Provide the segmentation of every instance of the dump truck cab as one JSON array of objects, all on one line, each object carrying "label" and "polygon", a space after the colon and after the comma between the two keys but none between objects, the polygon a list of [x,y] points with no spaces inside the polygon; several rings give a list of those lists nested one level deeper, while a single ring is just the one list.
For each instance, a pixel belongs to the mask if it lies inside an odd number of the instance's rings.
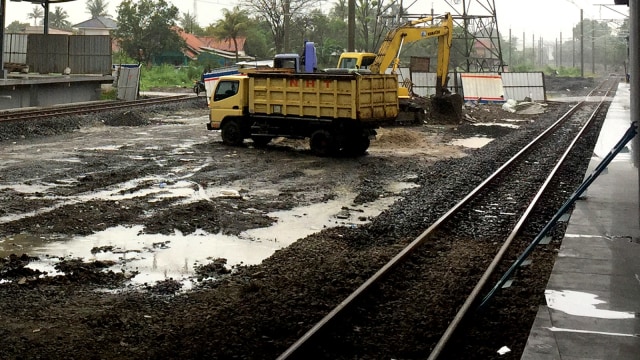
[{"label": "dump truck cab", "polygon": [[242,118],[246,113],[248,105],[248,77],[239,75],[221,76],[211,96],[209,104],[210,111],[209,113],[210,121],[208,125],[209,130],[220,130],[225,120],[235,118]]}]

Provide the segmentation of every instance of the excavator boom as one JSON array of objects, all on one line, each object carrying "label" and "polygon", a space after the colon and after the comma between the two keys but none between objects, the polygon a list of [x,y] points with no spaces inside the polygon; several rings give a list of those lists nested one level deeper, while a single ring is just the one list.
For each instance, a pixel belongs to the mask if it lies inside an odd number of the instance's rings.
[{"label": "excavator boom", "polygon": [[453,22],[451,14],[447,13],[443,17],[440,23],[435,26],[418,26],[433,21],[435,17],[426,17],[408,22],[390,31],[385,37],[379,49],[376,57],[369,69],[375,73],[385,73],[388,68],[392,66],[391,73],[395,74],[399,65],[399,56],[404,44],[409,43],[428,38],[438,38],[438,60],[437,73],[438,81],[440,86],[446,86],[446,76],[448,73],[448,69],[453,30]]}]

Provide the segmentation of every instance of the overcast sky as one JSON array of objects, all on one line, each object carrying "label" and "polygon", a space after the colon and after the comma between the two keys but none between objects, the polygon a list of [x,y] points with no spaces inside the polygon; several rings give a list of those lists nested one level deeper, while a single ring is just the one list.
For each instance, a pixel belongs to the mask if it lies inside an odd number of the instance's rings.
[{"label": "overcast sky", "polygon": [[[585,19],[620,19],[624,17],[617,12],[628,14],[628,6],[613,6],[614,0],[495,0],[499,31],[507,38],[510,28],[514,37],[521,38],[524,31],[528,43],[533,34],[537,40],[541,35],[547,41],[552,42],[562,34],[563,39],[567,39],[571,33],[571,29],[580,21],[580,9],[583,8]],[[235,0],[167,0],[179,8],[181,13],[185,12],[194,13],[194,5],[197,12],[197,18],[200,25],[205,26],[213,23],[221,17],[221,9],[226,8],[230,9],[239,2]],[[430,14],[432,6],[436,14],[447,12],[455,13],[454,8],[462,12],[462,0],[457,6],[454,0],[403,0],[404,7],[409,6],[410,14]],[[32,11],[34,6],[41,6],[26,2],[7,1],[7,10],[6,21],[7,25],[15,20],[33,23],[26,15]],[[79,23],[88,19],[89,15],[86,10],[86,0],[78,0],[50,6],[52,12],[56,5],[62,7],[69,16],[69,21],[73,24]],[[479,4],[491,4],[490,0],[466,1],[470,4],[469,15],[485,15],[489,14]],[[120,1],[114,0],[107,0],[109,5],[108,12],[114,19],[117,15],[116,9]],[[321,0],[324,9],[330,8],[332,1],[328,0]],[[611,9],[593,4],[610,4]]]}]

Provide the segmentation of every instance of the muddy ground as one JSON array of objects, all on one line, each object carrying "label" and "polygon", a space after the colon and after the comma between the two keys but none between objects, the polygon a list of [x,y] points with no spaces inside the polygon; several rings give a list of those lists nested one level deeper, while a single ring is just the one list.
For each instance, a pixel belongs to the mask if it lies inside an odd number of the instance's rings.
[{"label": "muddy ground", "polygon": [[[464,109],[465,120],[455,124],[432,121],[422,125],[380,129],[366,156],[355,158],[323,158],[312,156],[306,141],[277,139],[266,148],[255,149],[248,139],[243,147],[228,147],[221,144],[220,133],[206,131],[207,112],[203,97],[181,105],[146,110],[37,121],[28,125],[5,125],[0,130],[0,254],[0,358],[95,359],[138,358],[270,358],[286,349],[276,339],[288,326],[287,302],[297,291],[285,285],[270,284],[269,292],[281,294],[276,303],[260,294],[272,271],[289,278],[326,270],[332,280],[316,284],[318,298],[309,298],[309,306],[323,304],[319,298],[344,292],[342,277],[358,277],[349,258],[364,261],[373,254],[358,248],[367,246],[367,237],[357,237],[363,244],[346,246],[335,240],[365,224],[407,194],[406,189],[423,184],[435,162],[449,162],[453,173],[465,171],[464,164],[456,167],[456,159],[476,156],[477,149],[453,142],[467,138],[495,142],[542,117],[564,113],[568,104],[544,103],[542,114],[518,114],[504,111],[499,105],[468,104]],[[275,227],[287,211],[299,221],[289,229]],[[585,90],[584,82],[574,86],[565,80],[555,86],[579,94]],[[306,268],[310,256],[321,257],[324,269]],[[329,203],[320,220],[313,207]],[[158,274],[163,262],[179,264],[179,272],[168,266]],[[272,318],[271,322],[256,324],[256,317]],[[315,241],[294,241],[314,233]],[[223,252],[216,243],[224,236],[226,247]],[[253,236],[254,229],[272,229]],[[452,174],[438,174],[443,182]],[[256,307],[264,310],[263,314],[252,313]],[[265,259],[252,257],[255,253],[264,254]],[[487,125],[495,121],[509,126]]]}]

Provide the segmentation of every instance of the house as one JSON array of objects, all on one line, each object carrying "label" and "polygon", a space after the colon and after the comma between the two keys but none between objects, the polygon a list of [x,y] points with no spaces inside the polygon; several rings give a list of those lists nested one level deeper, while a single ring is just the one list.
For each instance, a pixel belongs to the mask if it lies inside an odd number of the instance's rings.
[{"label": "house", "polygon": [[117,22],[110,18],[102,16],[98,16],[83,22],[71,26],[78,31],[78,35],[110,35],[113,30],[117,29]]},{"label": "house", "polygon": [[[185,40],[186,46],[181,53],[175,52],[163,54],[157,57],[154,62],[159,63],[170,63],[176,65],[185,65],[190,61],[196,61],[207,68],[225,67],[236,63],[236,54],[232,39],[222,40],[211,37],[200,37],[185,31],[178,27],[173,29]],[[252,60],[253,58],[245,55],[243,48],[246,38],[244,37],[237,37],[238,48],[238,60],[242,61],[247,60]]]}]

